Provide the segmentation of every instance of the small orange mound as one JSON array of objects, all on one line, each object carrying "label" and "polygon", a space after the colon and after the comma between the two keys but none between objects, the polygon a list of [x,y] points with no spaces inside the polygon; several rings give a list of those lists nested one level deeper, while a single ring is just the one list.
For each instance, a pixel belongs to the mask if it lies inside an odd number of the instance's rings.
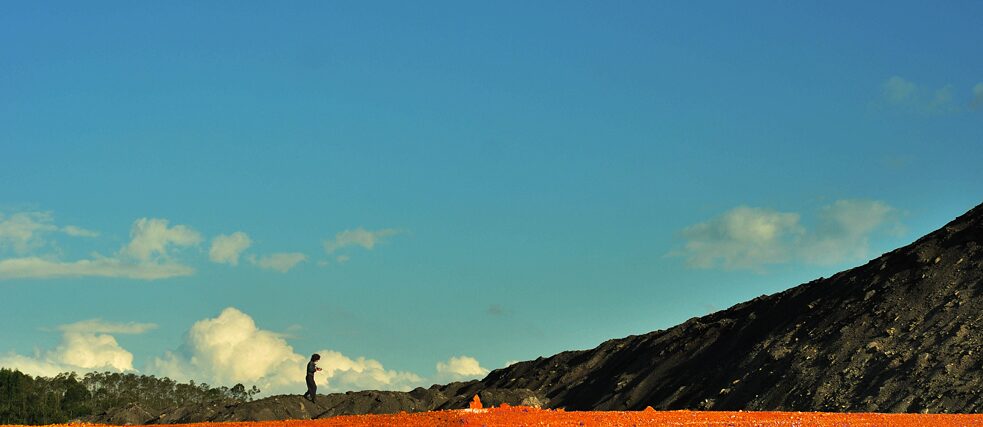
[{"label": "small orange mound", "polygon": [[473,400],[470,403],[470,409],[482,409],[482,404],[478,395],[475,395]]}]

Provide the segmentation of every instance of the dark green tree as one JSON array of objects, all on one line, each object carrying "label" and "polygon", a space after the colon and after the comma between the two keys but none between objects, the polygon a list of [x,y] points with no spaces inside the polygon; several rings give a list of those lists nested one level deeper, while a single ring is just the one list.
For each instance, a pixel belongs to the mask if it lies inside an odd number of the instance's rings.
[{"label": "dark green tree", "polygon": [[87,373],[81,378],[75,373],[61,373],[52,378],[29,376],[15,370],[0,368],[0,424],[46,424],[63,423],[134,403],[151,412],[193,403],[204,403],[216,401],[230,402],[244,402],[252,399],[260,391],[254,386],[247,391],[242,383],[231,387],[212,387],[205,383],[197,384],[193,381],[178,383],[171,379],[125,373],[97,372]]}]

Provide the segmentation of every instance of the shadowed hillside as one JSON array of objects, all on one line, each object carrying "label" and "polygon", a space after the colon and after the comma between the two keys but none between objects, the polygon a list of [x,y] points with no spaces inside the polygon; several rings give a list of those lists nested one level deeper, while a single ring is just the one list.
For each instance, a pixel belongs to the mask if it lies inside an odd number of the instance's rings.
[{"label": "shadowed hillside", "polygon": [[545,394],[553,407],[583,410],[642,409],[649,404],[657,409],[770,410],[914,412],[977,412],[983,409],[983,339],[983,283],[981,277],[983,262],[983,204],[914,243],[878,257],[867,264],[772,295],[763,296],[707,316],[696,318],[664,331],[608,341],[591,350],[566,352],[493,371],[481,382],[488,387],[522,387]]}]

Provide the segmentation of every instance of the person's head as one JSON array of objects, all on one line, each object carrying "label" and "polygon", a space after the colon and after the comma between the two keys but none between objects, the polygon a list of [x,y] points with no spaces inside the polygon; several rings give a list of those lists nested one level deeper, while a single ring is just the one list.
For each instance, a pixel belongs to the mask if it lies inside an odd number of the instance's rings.
[{"label": "person's head", "polygon": [[311,360],[316,362],[317,361],[320,359],[320,355],[315,353],[311,356]]}]

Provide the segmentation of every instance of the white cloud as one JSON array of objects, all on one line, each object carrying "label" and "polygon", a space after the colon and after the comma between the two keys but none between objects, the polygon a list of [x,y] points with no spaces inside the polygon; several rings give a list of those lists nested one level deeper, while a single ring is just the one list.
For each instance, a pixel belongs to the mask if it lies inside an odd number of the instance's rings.
[{"label": "white cloud", "polygon": [[[183,224],[169,227],[167,220],[142,218],[135,221],[131,229],[132,240],[115,255],[110,257],[96,255],[91,259],[72,261],[62,261],[52,257],[30,256],[0,260],[0,280],[8,279],[82,277],[110,277],[152,280],[193,274],[195,269],[172,260],[168,251],[170,246],[187,246],[199,243],[202,237],[196,232]],[[57,230],[57,226],[37,227],[50,220],[50,216],[32,214],[18,218],[14,226],[8,227],[7,232],[15,242],[15,246],[38,247],[37,230]],[[75,234],[84,235],[88,230],[74,229]]]},{"label": "white cloud", "polygon": [[913,82],[907,80],[899,76],[892,76],[885,81],[882,85],[883,96],[891,103],[898,104],[911,100],[915,96],[916,86]]},{"label": "white cloud", "polygon": [[[297,354],[281,335],[258,327],[250,316],[233,307],[224,309],[218,317],[199,321],[192,326],[182,350],[168,353],[152,361],[150,369],[156,373],[183,381],[190,379],[217,384],[255,384],[266,394],[287,393],[298,394],[305,389],[304,383],[305,369],[309,356]],[[324,370],[315,376],[321,386],[327,381],[328,391],[343,391],[369,388],[395,390],[406,390],[421,384],[421,377],[411,373],[387,370],[377,361],[361,357],[353,359],[331,350],[321,350],[319,366]]]},{"label": "white cloud", "polygon": [[169,221],[165,219],[149,218],[141,218],[134,222],[130,233],[132,241],[121,251],[121,255],[128,256],[143,261],[150,261],[156,258],[168,258],[168,246],[188,246],[195,245],[201,242],[202,238],[200,234],[189,227],[182,225],[168,226]]},{"label": "white cloud", "polygon": [[971,104],[972,108],[976,109],[982,107],[983,107],[983,82],[976,84],[972,89],[972,99]]},{"label": "white cloud", "polygon": [[54,225],[53,216],[50,212],[32,211],[30,212],[18,212],[6,216],[0,212],[0,250],[11,249],[18,254],[25,254],[45,246],[47,242],[44,236],[50,233],[59,231],[74,237],[95,237],[99,233],[71,225],[60,228]]},{"label": "white cloud", "polygon": [[436,364],[437,377],[453,381],[469,379],[477,379],[483,377],[489,373],[489,370],[481,367],[477,359],[469,356],[457,356]]},{"label": "white cloud", "polygon": [[240,230],[230,235],[220,235],[214,238],[209,253],[210,260],[217,263],[227,263],[233,265],[238,265],[239,257],[242,252],[251,246],[252,242],[248,235]]},{"label": "white cloud", "polygon": [[388,390],[407,391],[424,384],[423,378],[411,372],[405,372],[385,369],[381,363],[375,360],[362,357],[352,359],[338,352],[324,349],[318,352],[321,358],[318,364],[326,378],[327,390],[338,392],[352,390]]},{"label": "white cloud", "polygon": [[325,251],[329,254],[346,247],[355,246],[359,246],[368,250],[372,250],[376,244],[382,242],[384,238],[398,234],[400,231],[393,229],[384,229],[372,231],[359,227],[352,230],[347,230],[337,233],[333,240],[325,240],[324,245]]},{"label": "white cloud", "polygon": [[62,226],[61,231],[68,235],[75,237],[99,237],[99,232],[89,230],[72,225],[67,226],[63,227]]},{"label": "white cloud", "polygon": [[882,202],[867,200],[840,200],[821,209],[817,226],[811,232],[799,222],[800,214],[744,206],[733,209],[716,218],[686,228],[680,233],[686,241],[684,248],[671,254],[683,256],[689,266],[697,268],[760,269],[769,264],[785,263],[795,260],[811,264],[830,264],[863,259],[867,256],[870,235],[878,231],[898,232],[901,228],[897,218],[897,210]]},{"label": "white cloud", "polygon": [[52,223],[52,217],[50,213],[44,212],[18,212],[6,217],[0,213],[0,249],[12,248],[15,253],[21,254],[29,252],[44,245],[43,234],[58,230]]},{"label": "white cloud", "polygon": [[33,376],[53,377],[63,372],[83,372],[87,370],[74,367],[62,363],[54,362],[42,358],[25,356],[14,353],[8,353],[4,355],[0,355],[0,367],[18,370],[23,373]]},{"label": "white cloud", "polygon": [[258,258],[253,256],[249,257],[250,262],[264,269],[272,269],[284,273],[295,267],[299,263],[307,260],[307,256],[302,253],[276,253],[269,255]]},{"label": "white cloud", "polygon": [[110,369],[120,371],[133,371],[133,355],[121,347],[119,345],[113,336],[106,334],[78,333],[65,333],[63,344],[58,347],[50,357],[67,365],[79,367],[86,370],[103,369]]},{"label": "white cloud", "polygon": [[302,381],[304,376],[304,358],[294,352],[291,346],[275,333],[259,329],[251,317],[234,308],[228,307],[218,317],[202,320],[194,323],[187,335],[184,350],[188,354],[168,353],[162,358],[156,358],[151,364],[151,369],[172,379],[206,381],[216,384],[257,384],[263,391]]},{"label": "white cloud", "polygon": [[799,224],[799,215],[795,213],[784,213],[771,210],[742,206],[733,209],[720,216],[709,221],[689,226],[682,231],[682,236],[687,240],[683,253],[691,267],[704,268],[722,267],[728,269],[756,268],[763,265],[788,261],[789,254],[786,248],[803,234],[804,230]]},{"label": "white cloud", "polygon": [[9,279],[35,279],[77,277],[107,277],[151,280],[190,275],[194,273],[193,268],[173,262],[163,263],[148,262],[144,263],[131,263],[108,257],[66,262],[45,259],[36,257],[0,259],[0,280]]},{"label": "white cloud", "polygon": [[342,264],[346,263],[350,260],[350,256],[346,255],[340,255],[336,257],[336,262],[340,264]]},{"label": "white cloud", "polygon": [[110,333],[140,334],[152,329],[157,325],[141,323],[114,323],[93,319],[60,326],[57,329],[63,332],[62,341],[55,349],[32,357],[11,353],[0,357],[0,366],[17,369],[30,375],[50,377],[62,372],[83,372],[108,370],[121,372],[134,371],[132,353],[122,348]]},{"label": "white cloud", "polygon": [[58,329],[64,332],[83,333],[131,334],[141,334],[157,328],[157,325],[152,323],[139,323],[135,322],[121,323],[107,322],[100,319],[90,319],[59,326]]}]

